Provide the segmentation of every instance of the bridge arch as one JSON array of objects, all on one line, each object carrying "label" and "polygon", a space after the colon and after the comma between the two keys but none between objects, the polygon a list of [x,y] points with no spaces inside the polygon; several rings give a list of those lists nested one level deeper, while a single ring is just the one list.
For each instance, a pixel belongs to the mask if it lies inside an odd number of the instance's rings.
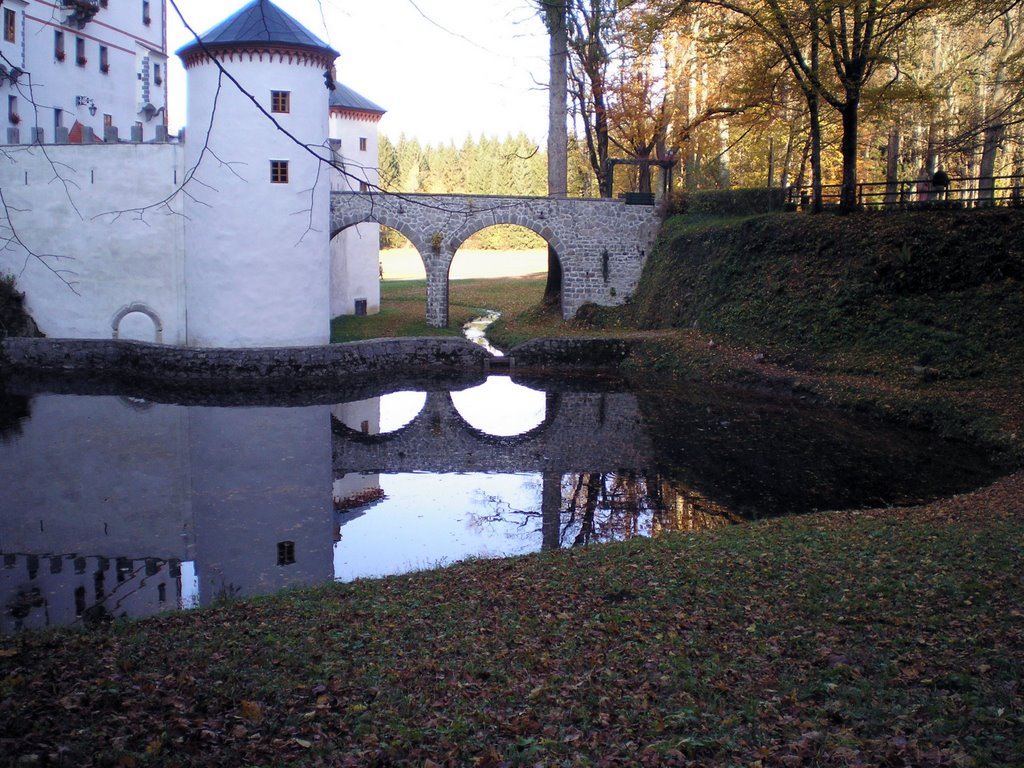
[{"label": "bridge arch", "polygon": [[330,235],[331,239],[346,229],[362,223],[376,223],[395,230],[407,238],[419,254],[426,265],[425,255],[430,249],[430,241],[423,238],[418,230],[409,224],[407,220],[400,215],[391,214],[385,210],[367,212],[352,211],[345,215],[335,218],[332,222]]},{"label": "bridge arch", "polygon": [[566,249],[562,237],[549,226],[545,226],[543,218],[535,221],[530,218],[517,214],[513,211],[504,211],[500,210],[488,215],[486,219],[468,221],[449,240],[449,246],[452,256],[457,252],[470,237],[492,226],[505,225],[511,225],[520,226],[533,232],[540,237],[559,254],[565,253]]}]

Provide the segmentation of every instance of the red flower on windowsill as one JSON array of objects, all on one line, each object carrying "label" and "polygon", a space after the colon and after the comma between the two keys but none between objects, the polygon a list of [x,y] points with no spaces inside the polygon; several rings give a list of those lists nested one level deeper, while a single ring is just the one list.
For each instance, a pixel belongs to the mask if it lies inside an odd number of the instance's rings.
[{"label": "red flower on windowsill", "polygon": [[80,66],[85,66],[88,62],[87,58],[83,56],[79,56],[78,58],[77,56],[76,63]]},{"label": "red flower on windowsill", "polygon": [[20,123],[21,121],[20,115],[16,113],[11,113],[9,116],[9,120],[12,124],[16,125]]},{"label": "red flower on windowsill", "polygon": [[55,56],[56,60],[60,61],[64,61],[66,57],[64,51],[59,50],[55,52]]},{"label": "red flower on windowsill", "polygon": [[100,67],[100,71],[103,73],[108,73],[110,68],[108,64],[101,64]]}]

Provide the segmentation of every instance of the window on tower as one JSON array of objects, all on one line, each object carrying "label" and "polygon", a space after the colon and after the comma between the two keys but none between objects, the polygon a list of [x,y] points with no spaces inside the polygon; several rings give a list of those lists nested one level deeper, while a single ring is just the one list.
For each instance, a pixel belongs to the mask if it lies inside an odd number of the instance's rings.
[{"label": "window on tower", "polygon": [[145,25],[149,25],[151,23],[150,4],[149,0],[143,0],[142,5],[142,20]]},{"label": "window on tower", "polygon": [[100,45],[99,50],[99,56],[100,60],[99,67],[101,72],[105,73],[109,73],[109,55],[107,46]]},{"label": "window on tower", "polygon": [[87,59],[85,53],[85,40],[80,37],[76,37],[76,62],[78,66],[85,66]]},{"label": "window on tower", "polygon": [[359,149],[364,152],[367,151],[368,145],[368,140],[364,137],[360,137],[359,142]]},{"label": "window on tower", "polygon": [[4,9],[4,41],[12,43],[16,41],[16,14],[14,10],[8,9]]},{"label": "window on tower", "polygon": [[276,91],[271,91],[271,111],[275,113],[290,113],[290,91]]},{"label": "window on tower", "polygon": [[288,161],[284,160],[270,160],[271,172],[271,182],[277,184],[286,184],[289,182],[288,169]]},{"label": "window on tower", "polygon": [[54,56],[59,61],[63,61],[65,58],[65,44],[64,31],[56,30],[54,34]]}]

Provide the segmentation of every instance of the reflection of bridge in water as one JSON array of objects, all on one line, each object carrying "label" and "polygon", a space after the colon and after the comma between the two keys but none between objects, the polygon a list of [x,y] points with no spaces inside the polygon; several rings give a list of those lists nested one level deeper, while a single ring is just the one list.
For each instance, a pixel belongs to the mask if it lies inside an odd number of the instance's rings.
[{"label": "reflection of bridge in water", "polygon": [[332,421],[334,475],[353,473],[485,471],[499,473],[645,470],[653,466],[653,448],[642,420],[635,394],[616,392],[547,391],[545,418],[539,425],[517,436],[494,436],[469,425],[454,405],[449,391],[428,391],[423,409],[409,424],[391,433],[372,435],[353,430],[336,420]]},{"label": "reflection of bridge in water", "polygon": [[[653,447],[635,395],[627,392],[582,391],[545,381],[545,411],[543,421],[519,434],[508,436],[491,435],[471,425],[456,406],[450,389],[428,389],[422,409],[407,425],[385,434],[366,434],[332,418],[334,477],[384,473],[449,472],[539,473],[543,481],[539,509],[518,514],[539,517],[542,550],[557,549],[569,543],[587,543],[593,529],[598,487],[607,492],[605,482],[613,474],[645,475],[653,471],[655,460]],[[572,474],[585,494],[572,493],[566,498],[563,479]],[[568,528],[580,524],[580,534],[567,538]],[[493,408],[512,407],[507,403],[496,403]]]}]

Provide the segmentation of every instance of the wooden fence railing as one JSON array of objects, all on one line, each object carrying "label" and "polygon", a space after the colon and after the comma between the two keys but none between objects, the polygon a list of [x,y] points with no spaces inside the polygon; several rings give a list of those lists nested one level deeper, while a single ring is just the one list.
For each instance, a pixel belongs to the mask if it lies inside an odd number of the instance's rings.
[{"label": "wooden fence railing", "polygon": [[[881,209],[927,207],[957,207],[1024,206],[1024,176],[995,176],[991,177],[950,177],[948,185],[936,185],[929,179],[901,180],[890,182],[865,182],[857,184],[857,201],[859,206],[869,209]],[[811,186],[789,187],[786,200],[790,208],[803,209],[810,208]],[[837,183],[822,186],[823,203],[827,206],[839,205],[841,187]]]}]

